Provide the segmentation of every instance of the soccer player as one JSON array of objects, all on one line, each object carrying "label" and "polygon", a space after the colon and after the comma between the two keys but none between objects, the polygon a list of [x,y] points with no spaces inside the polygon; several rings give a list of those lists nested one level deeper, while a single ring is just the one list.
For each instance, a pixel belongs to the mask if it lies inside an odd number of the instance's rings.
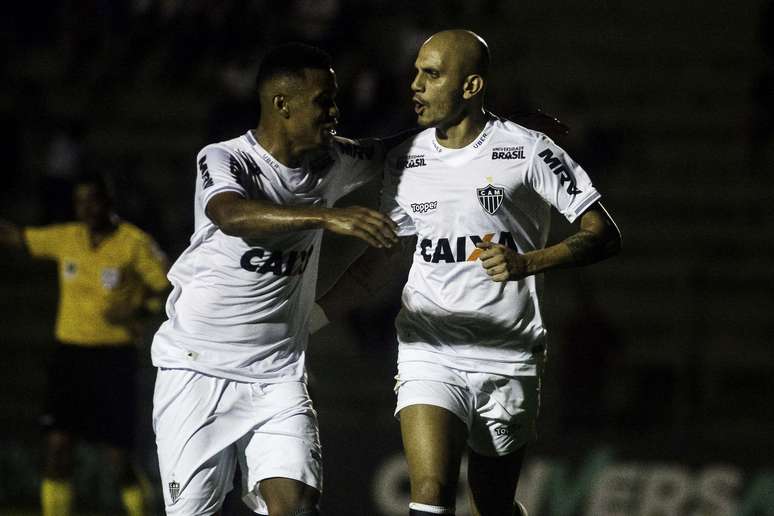
[{"label": "soccer player", "polygon": [[162,298],[168,287],[166,259],[150,236],[132,224],[118,219],[111,209],[110,196],[101,178],[95,176],[80,179],[74,190],[74,207],[78,222],[22,228],[7,222],[0,222],[0,241],[4,246],[27,250],[31,257],[50,259],[57,261],[59,281],[59,301],[55,333],[57,344],[48,374],[47,413],[43,419],[47,432],[46,458],[41,489],[41,502],[44,516],[66,516],[71,514],[73,494],[72,482],[73,448],[78,439],[107,445],[108,458],[120,484],[122,501],[128,516],[144,515],[143,491],[129,457],[133,447],[137,420],[135,379],[139,326],[148,310],[161,312]]},{"label": "soccer player", "polygon": [[168,273],[174,288],[167,302],[168,319],[154,337],[151,356],[158,369],[154,398],[154,426],[167,515],[209,515],[218,513],[231,486],[237,463],[241,471],[243,501],[255,512],[272,516],[315,516],[321,487],[321,453],[316,415],[306,388],[304,362],[310,312],[313,304],[321,238],[324,230],[358,238],[375,247],[390,247],[397,239],[392,221],[379,212],[361,207],[332,208],[334,202],[354,188],[382,173],[383,145],[379,142],[357,142],[334,136],[339,113],[335,100],[338,87],[328,54],[316,48],[292,42],[272,49],[261,62],[256,80],[260,112],[258,126],[235,139],[205,146],[198,154],[194,215],[195,229],[189,245]]},{"label": "soccer player", "polygon": [[[470,31],[453,30],[436,33],[422,45],[415,62],[416,74],[411,86],[418,125],[426,129],[395,147],[387,154],[381,208],[397,223],[402,248],[408,249],[410,267],[396,324],[399,346],[396,414],[399,418],[410,478],[410,515],[453,514],[461,456],[467,451],[469,496],[473,514],[480,516],[527,514],[514,497],[526,445],[534,439],[546,334],[540,310],[543,271],[593,263],[617,253],[620,247],[620,232],[600,202],[600,196],[584,170],[547,136],[485,111],[484,96],[488,78],[489,50],[483,39]],[[328,317],[335,318],[398,275],[388,264],[399,265],[406,253],[369,249],[319,302]],[[580,221],[578,231],[563,241],[546,247],[552,206],[570,222]]]}]

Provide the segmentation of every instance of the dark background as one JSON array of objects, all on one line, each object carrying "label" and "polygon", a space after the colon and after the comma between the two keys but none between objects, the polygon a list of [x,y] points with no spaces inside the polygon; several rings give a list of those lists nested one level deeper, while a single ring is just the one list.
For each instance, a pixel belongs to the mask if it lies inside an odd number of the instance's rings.
[{"label": "dark background", "polygon": [[[573,130],[559,141],[589,172],[625,236],[622,255],[584,270],[550,272],[546,280],[545,316],[552,336],[539,438],[525,467],[520,493],[534,515],[774,515],[773,305],[774,253],[771,172],[774,156],[774,7],[773,1],[527,2],[497,0],[436,2],[323,0],[205,2],[200,0],[82,1],[5,5],[1,23],[0,104],[2,155],[0,217],[29,226],[69,217],[69,182],[82,171],[97,170],[108,175],[121,215],[153,234],[173,260],[185,247],[193,228],[194,154],[206,143],[239,135],[257,123],[252,83],[256,65],[268,45],[302,39],[332,53],[340,85],[341,135],[386,136],[413,124],[409,87],[416,50],[427,36],[443,28],[471,28],[488,40],[494,59],[488,95],[490,109],[503,116],[539,108],[560,118]],[[364,306],[351,321],[326,328],[311,341],[309,365],[325,451],[325,514],[390,516],[407,513],[405,465],[401,462],[398,428],[392,417],[395,350],[390,328],[396,307],[395,290]],[[0,254],[0,514],[35,514],[42,439],[38,426],[57,294],[54,266],[4,252]],[[96,449],[84,446],[79,453],[78,499],[82,514],[121,513]],[[149,412],[154,372],[147,356],[152,327],[141,350],[143,395],[140,460],[155,489],[159,490]],[[354,241],[326,237],[321,266],[321,288],[327,287],[361,248]],[[379,187],[372,184],[345,201],[374,206]],[[552,240],[573,230],[556,216]],[[240,515],[239,503],[231,501],[227,513]]]}]

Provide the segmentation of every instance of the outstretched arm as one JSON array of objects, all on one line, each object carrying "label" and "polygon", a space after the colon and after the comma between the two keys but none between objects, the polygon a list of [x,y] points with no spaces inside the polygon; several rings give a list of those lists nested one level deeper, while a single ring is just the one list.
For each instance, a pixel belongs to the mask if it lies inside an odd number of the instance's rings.
[{"label": "outstretched arm", "polygon": [[252,238],[281,233],[312,229],[323,229],[339,234],[357,237],[375,248],[390,247],[398,240],[395,234],[395,224],[386,216],[374,210],[362,207],[332,208],[313,206],[284,206],[265,201],[248,200],[233,192],[225,192],[216,195],[208,202],[206,210],[208,216],[225,234],[246,238]]},{"label": "outstretched arm", "polygon": [[528,276],[553,269],[587,265],[605,259],[618,253],[621,247],[621,234],[612,218],[601,203],[597,202],[580,217],[580,230],[561,242],[543,249],[521,254],[504,246],[490,243],[478,243],[477,247],[484,249],[480,257],[482,265],[493,281],[499,282],[520,280]]},{"label": "outstretched arm", "polygon": [[318,303],[329,320],[337,320],[344,317],[355,308],[364,304],[387,285],[396,282],[404,282],[411,264],[412,256],[416,243],[416,236],[401,237],[398,245],[390,249],[368,248],[342,275],[332,288],[319,298]]}]

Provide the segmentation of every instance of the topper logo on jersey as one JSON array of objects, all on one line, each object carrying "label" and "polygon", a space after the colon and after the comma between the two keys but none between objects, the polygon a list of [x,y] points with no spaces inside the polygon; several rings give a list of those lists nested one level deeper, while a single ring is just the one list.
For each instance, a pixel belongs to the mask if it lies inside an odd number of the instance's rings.
[{"label": "topper logo on jersey", "polygon": [[578,189],[574,177],[571,176],[564,164],[562,164],[560,159],[555,157],[550,149],[545,149],[538,154],[549,167],[555,175],[560,176],[560,185],[569,182],[567,189],[567,193],[573,195],[581,193],[581,190]]},{"label": "topper logo on jersey", "polygon": [[505,189],[501,187],[497,187],[490,184],[483,188],[476,188],[477,197],[481,206],[488,214],[493,215],[500,207],[504,198]]},{"label": "topper logo on jersey", "polygon": [[512,147],[495,147],[492,152],[491,158],[492,160],[501,159],[505,159],[509,160],[516,159],[524,159],[524,146],[514,146]]},{"label": "topper logo on jersey", "polygon": [[255,272],[259,274],[272,273],[277,276],[290,276],[303,274],[308,264],[313,251],[313,245],[309,249],[300,251],[272,251],[268,258],[262,264],[261,262],[267,251],[261,248],[253,248],[244,253],[240,260],[240,264],[243,269],[251,272]]},{"label": "topper logo on jersey", "polygon": [[[433,263],[437,263],[441,262],[448,263],[475,261],[480,257],[482,250],[476,247],[476,244],[483,242],[492,242],[496,233],[488,233],[483,236],[473,235],[447,238],[443,237],[434,242],[430,239],[423,239],[419,244],[419,248],[420,254],[425,262]],[[510,232],[504,231],[500,231],[497,244],[503,245],[515,251],[519,252],[515,242]],[[452,240],[454,243],[454,248],[452,248]]]},{"label": "topper logo on jersey", "polygon": [[206,161],[206,155],[203,155],[198,162],[198,167],[202,178],[203,188],[204,189],[211,187],[214,183],[208,170],[208,167]]},{"label": "topper logo on jersey", "polygon": [[410,205],[414,213],[424,213],[433,210],[437,209],[437,201],[428,201],[430,202],[415,203],[411,203]]},{"label": "topper logo on jersey", "polygon": [[426,166],[426,163],[424,154],[419,155],[408,155],[397,159],[396,164],[396,168],[401,169],[413,168]]}]

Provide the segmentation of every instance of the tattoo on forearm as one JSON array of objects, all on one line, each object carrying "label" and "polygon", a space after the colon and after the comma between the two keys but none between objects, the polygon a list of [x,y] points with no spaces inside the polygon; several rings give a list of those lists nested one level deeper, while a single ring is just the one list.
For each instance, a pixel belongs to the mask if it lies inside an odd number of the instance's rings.
[{"label": "tattoo on forearm", "polygon": [[571,253],[576,264],[581,265],[589,264],[597,261],[603,258],[604,248],[602,241],[597,235],[589,231],[582,230],[577,233],[569,237],[564,241]]}]

